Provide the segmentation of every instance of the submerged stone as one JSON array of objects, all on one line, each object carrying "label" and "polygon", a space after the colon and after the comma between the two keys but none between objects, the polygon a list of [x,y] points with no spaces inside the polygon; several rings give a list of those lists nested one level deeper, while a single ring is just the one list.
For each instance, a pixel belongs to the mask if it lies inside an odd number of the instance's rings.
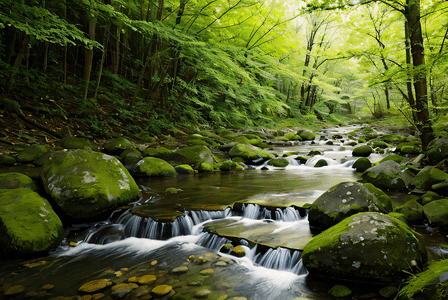
[{"label": "submerged stone", "polygon": [[151,290],[151,294],[152,294],[157,297],[161,297],[166,295],[168,294],[173,290],[172,286],[168,285],[158,285]]},{"label": "submerged stone", "polygon": [[414,231],[404,223],[394,218],[379,213],[367,212],[351,216],[316,236],[305,246],[302,257],[303,263],[311,274],[322,274],[339,278],[351,278],[380,281],[392,281],[401,280],[405,275],[404,270],[410,270],[413,266],[420,268],[426,263],[427,253],[425,248],[416,237]]},{"label": "submerged stone", "polygon": [[86,283],[82,285],[79,289],[79,291],[88,293],[92,293],[100,290],[108,286],[112,285],[112,283],[110,279],[98,279]]},{"label": "submerged stone", "polygon": [[55,201],[62,210],[68,215],[75,218],[83,218],[92,217],[121,205],[125,205],[134,199],[139,196],[140,191],[137,185],[125,167],[114,157],[98,152],[92,152],[78,149],[80,150],[59,151],[43,166],[41,176],[44,186],[47,192]]},{"label": "submerged stone", "polygon": [[0,225],[0,252],[11,253],[34,253],[48,250],[56,246],[62,241],[64,229],[61,221],[52,208],[48,201],[32,190],[27,188],[19,188],[17,189],[0,189]]}]

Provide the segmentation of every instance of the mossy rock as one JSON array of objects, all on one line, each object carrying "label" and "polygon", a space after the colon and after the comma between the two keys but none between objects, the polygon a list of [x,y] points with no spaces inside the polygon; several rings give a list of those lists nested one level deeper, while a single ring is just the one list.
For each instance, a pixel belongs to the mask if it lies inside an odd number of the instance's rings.
[{"label": "mossy rock", "polygon": [[317,235],[305,246],[302,256],[302,261],[310,274],[319,274],[344,279],[357,279],[379,281],[398,281],[407,276],[403,271],[412,272],[412,266],[421,269],[428,259],[426,249],[416,237],[416,233],[406,224],[394,218],[380,213],[370,212],[363,212],[346,218],[337,224]]},{"label": "mossy rock", "polygon": [[273,158],[273,156],[260,148],[257,147],[249,144],[236,144],[229,152],[229,154],[232,159],[236,157],[240,157],[244,159],[245,163],[252,164],[260,165],[261,164],[265,161]]},{"label": "mossy rock", "polygon": [[132,147],[132,143],[130,141],[123,137],[118,137],[120,138],[115,138],[111,140],[106,142],[103,145],[105,154],[106,153],[112,155],[118,155],[122,153],[125,150]]},{"label": "mossy rock", "polygon": [[349,142],[345,145],[352,146],[356,146],[358,143],[354,141],[350,141],[352,142]]},{"label": "mossy rock", "polygon": [[289,141],[288,138],[287,138],[284,136],[279,136],[275,137],[275,139],[276,141],[285,142]]},{"label": "mossy rock", "polygon": [[395,134],[387,134],[389,135],[384,135],[380,138],[384,141],[390,143],[398,144],[403,142],[408,141],[408,139],[402,136]]},{"label": "mossy rock", "polygon": [[414,275],[408,280],[406,285],[399,291],[397,299],[401,300],[416,299],[425,299],[438,300],[447,299],[448,291],[448,284],[447,280],[448,274],[448,260],[447,259],[431,263],[425,271]]},{"label": "mossy rock", "polygon": [[433,226],[439,226],[444,228],[448,227],[448,199],[443,199],[439,200],[435,200],[423,206],[423,211],[430,224]]},{"label": "mossy rock", "polygon": [[148,147],[142,153],[144,157],[148,157],[146,156],[161,158],[161,159],[168,160],[172,158],[173,156],[173,152],[165,147],[154,148]]},{"label": "mossy rock", "polygon": [[378,162],[374,164],[377,165],[386,161],[393,161],[399,164],[401,164],[405,162],[406,160],[405,158],[397,154],[392,154],[388,155]]},{"label": "mossy rock", "polygon": [[381,189],[398,190],[403,190],[409,187],[409,185],[414,177],[413,173],[408,170],[403,171],[400,165],[394,161],[388,160],[366,170],[362,175],[363,181],[370,183]]},{"label": "mossy rock", "polygon": [[384,192],[370,184],[364,184],[356,182],[343,182],[332,187],[313,202],[309,208],[308,219],[311,226],[315,226],[321,228],[327,228],[336,224],[347,217],[360,212],[380,212],[387,213],[392,211],[392,203],[390,198]]},{"label": "mossy rock", "polygon": [[35,166],[42,166],[50,159],[53,154],[54,151],[48,151],[39,157],[34,163]]},{"label": "mossy rock", "polygon": [[360,157],[362,158],[357,159],[353,165],[352,167],[358,172],[363,172],[370,168],[372,165],[372,164],[369,159],[365,157]]},{"label": "mossy rock", "polygon": [[282,168],[284,168],[289,165],[289,164],[288,160],[281,158],[275,158],[273,159],[269,160],[267,164],[271,166]]},{"label": "mossy rock", "polygon": [[241,165],[235,162],[231,161],[226,161],[219,163],[219,169],[222,171],[229,171],[240,170],[244,169]]},{"label": "mossy rock", "polygon": [[302,141],[302,138],[300,136],[293,132],[288,132],[285,134],[285,138],[289,141]]},{"label": "mossy rock", "polygon": [[241,245],[237,245],[239,246],[236,246],[232,249],[230,254],[237,257],[244,257],[246,254],[242,246]]},{"label": "mossy rock", "polygon": [[79,150],[59,151],[55,152],[52,158],[42,167],[41,178],[46,191],[55,201],[60,208],[68,215],[74,218],[85,218],[92,217],[120,206],[128,203],[138,197],[140,190],[128,171],[120,162],[117,158],[98,152],[92,152],[85,150],[77,149]]},{"label": "mossy rock", "polygon": [[442,196],[432,191],[428,191],[420,198],[420,202],[423,206],[435,200],[439,200],[443,198]]},{"label": "mossy rock", "polygon": [[190,147],[186,147],[176,150],[173,154],[173,159],[181,164],[187,164],[191,165],[194,169],[198,169],[202,163],[214,164],[213,163],[217,162],[217,158],[215,158],[209,148],[205,146],[192,146]]},{"label": "mossy rock", "polygon": [[175,168],[167,162],[162,159],[154,157],[145,157],[138,162],[134,167],[134,171],[137,176],[160,177],[171,177],[177,175]]},{"label": "mossy rock", "polygon": [[209,146],[211,145],[207,142],[201,139],[189,139],[187,143],[191,146],[195,146],[200,145]]},{"label": "mossy rock", "polygon": [[176,172],[179,174],[195,174],[195,172],[193,168],[189,165],[187,164],[183,164],[175,167]]},{"label": "mossy rock", "polygon": [[319,159],[321,160],[318,160],[314,166],[315,168],[319,168],[324,166],[328,166],[328,162],[324,159]]},{"label": "mossy rock", "polygon": [[34,181],[29,177],[23,174],[14,172],[12,173],[6,173],[0,174],[0,189],[8,189],[27,188],[32,190],[33,191],[38,192],[38,187]]},{"label": "mossy rock", "polygon": [[32,163],[45,153],[49,151],[44,145],[33,145],[26,147],[17,157],[17,162],[22,163]]},{"label": "mossy rock", "polygon": [[297,155],[300,153],[296,151],[293,152],[287,152],[282,155],[282,157],[287,157]]},{"label": "mossy rock", "polygon": [[303,131],[297,133],[300,137],[301,139],[305,141],[310,140],[314,140],[316,136],[317,135],[312,132],[307,130],[303,130]]},{"label": "mossy rock", "polygon": [[425,191],[431,189],[433,185],[444,181],[448,178],[448,174],[443,171],[436,168],[432,166],[428,166],[424,168],[415,176],[415,177],[412,182],[415,187]]},{"label": "mossy rock", "polygon": [[132,148],[129,148],[125,150],[120,154],[120,158],[126,166],[132,166],[138,163],[143,157],[142,153],[136,149]]},{"label": "mossy rock", "polygon": [[334,285],[328,292],[328,294],[334,297],[339,298],[347,297],[352,294],[352,292],[348,287],[341,285]]},{"label": "mossy rock", "polygon": [[47,251],[57,246],[63,239],[64,229],[61,221],[52,208],[49,202],[31,189],[27,188],[20,188],[16,189],[0,189],[0,251],[6,253],[33,253]]},{"label": "mossy rock", "polygon": [[306,162],[307,162],[309,158],[307,157],[302,156],[298,156],[294,159],[300,162],[300,164],[306,164]]},{"label": "mossy rock", "polygon": [[373,152],[372,148],[368,145],[363,145],[358,147],[357,147],[353,149],[352,154],[352,156],[367,157]]},{"label": "mossy rock", "polygon": [[415,200],[411,200],[399,206],[395,207],[394,211],[398,213],[403,214],[408,222],[408,223],[412,224],[421,223],[423,222],[424,213],[423,215],[423,206]]},{"label": "mossy rock", "polygon": [[380,148],[385,149],[391,147],[393,147],[387,143],[383,141],[381,141],[375,140],[377,141],[373,141],[372,146],[374,148]]},{"label": "mossy rock", "polygon": [[416,155],[420,153],[421,151],[421,149],[420,148],[415,146],[414,143],[410,142],[406,142],[398,144],[395,150],[395,152],[397,152],[406,155]]},{"label": "mossy rock", "polygon": [[236,143],[245,144],[257,145],[261,143],[262,143],[262,139],[259,136],[251,134],[245,134],[235,138],[234,140]]},{"label": "mossy rock", "polygon": [[408,224],[408,220],[406,219],[405,215],[402,214],[397,212],[391,212],[386,215],[397,219],[403,222],[404,223]]},{"label": "mossy rock", "polygon": [[14,166],[16,164],[16,160],[15,158],[8,155],[0,155],[0,166]]},{"label": "mossy rock", "polygon": [[429,162],[435,164],[445,159],[448,159],[448,140],[447,136],[442,138],[437,138],[431,141],[428,145],[426,154],[428,158]]},{"label": "mossy rock", "polygon": [[232,162],[241,163],[245,164],[244,163],[246,162],[244,158],[240,157],[234,157],[233,159],[232,157]]},{"label": "mossy rock", "polygon": [[359,144],[360,143],[366,143],[367,140],[363,137],[362,137],[357,140]]},{"label": "mossy rock", "polygon": [[306,155],[309,156],[321,155],[323,153],[319,150],[312,150]]},{"label": "mossy rock", "polygon": [[219,164],[217,163],[211,162],[213,163],[204,162],[202,163],[201,163],[197,166],[197,170],[202,173],[218,172],[220,171]]},{"label": "mossy rock", "polygon": [[97,146],[91,142],[91,141],[84,138],[77,137],[67,136],[56,142],[55,143],[56,145],[61,147],[65,149],[77,149],[94,150],[98,150],[98,146]]}]

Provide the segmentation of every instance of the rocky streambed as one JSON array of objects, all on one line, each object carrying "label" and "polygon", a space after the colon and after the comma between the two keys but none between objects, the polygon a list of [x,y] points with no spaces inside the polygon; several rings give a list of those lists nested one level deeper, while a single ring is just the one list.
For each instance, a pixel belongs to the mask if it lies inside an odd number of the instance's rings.
[{"label": "rocky streambed", "polygon": [[445,160],[448,156],[448,143],[443,139],[436,140],[425,155],[420,154],[418,141],[412,137],[381,133],[367,126],[349,126],[312,133],[308,131],[246,132],[187,136],[180,147],[174,149],[133,144],[121,137],[107,142],[100,149],[86,139],[66,138],[57,143],[59,148],[29,146],[16,157],[0,156],[0,163],[4,166],[0,175],[1,241],[0,297],[6,299],[221,299],[330,299],[337,297],[352,299],[384,299],[398,295],[403,299],[443,295],[446,268],[443,259],[447,252],[445,230],[448,213],[444,209],[448,183]]}]

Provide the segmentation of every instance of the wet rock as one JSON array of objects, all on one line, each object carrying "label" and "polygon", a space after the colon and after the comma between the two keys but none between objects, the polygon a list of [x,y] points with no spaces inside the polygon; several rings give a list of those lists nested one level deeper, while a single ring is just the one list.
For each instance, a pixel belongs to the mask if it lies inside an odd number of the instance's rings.
[{"label": "wet rock", "polygon": [[214,273],[214,270],[212,269],[207,269],[200,271],[200,274],[203,275],[210,275]]},{"label": "wet rock", "polygon": [[402,136],[395,134],[389,134],[381,137],[382,140],[389,143],[393,143],[395,145],[399,143],[401,143],[407,141],[408,139]]},{"label": "wet rock", "polygon": [[170,150],[164,147],[154,148],[149,147],[145,149],[142,154],[146,157],[148,156],[153,157],[162,158],[160,159],[168,160],[172,158],[173,156],[173,152]]},{"label": "wet rock", "polygon": [[197,264],[201,265],[207,262],[207,259],[203,257],[198,257],[196,261]]},{"label": "wet rock", "polygon": [[111,296],[115,298],[121,298],[128,294],[138,287],[138,285],[134,283],[120,283],[116,285],[114,285],[111,289]]},{"label": "wet rock", "polygon": [[125,150],[120,154],[120,157],[123,162],[126,166],[132,166],[138,163],[143,157],[141,153],[141,152],[136,149],[132,148],[129,148]]},{"label": "wet rock", "polygon": [[448,227],[448,199],[443,199],[439,200],[435,200],[423,206],[423,211],[429,222],[432,226]]},{"label": "wet rock", "polygon": [[245,252],[242,246],[241,245],[237,245],[239,246],[234,247],[231,252],[231,255],[238,257],[243,257],[245,256]]},{"label": "wet rock", "polygon": [[269,154],[265,151],[260,148],[257,147],[249,144],[236,144],[229,152],[229,154],[232,159],[236,157],[239,157],[244,159],[245,163],[253,165],[259,165],[263,163],[265,161],[273,158],[271,154]]},{"label": "wet rock", "polygon": [[352,292],[348,287],[341,285],[334,285],[328,292],[328,294],[332,296],[337,298],[348,297]]},{"label": "wet rock", "polygon": [[190,147],[186,147],[176,150],[173,155],[173,159],[181,164],[187,164],[191,166],[195,169],[202,170],[208,166],[211,166],[213,170],[213,165],[219,160],[213,156],[209,148],[205,146],[194,146]]},{"label": "wet rock", "polygon": [[307,130],[302,130],[304,131],[301,131],[297,133],[302,139],[303,140],[314,140],[316,136],[317,135],[312,132]]},{"label": "wet rock", "polygon": [[426,166],[428,167],[423,168],[415,177],[412,182],[415,187],[422,190],[427,190],[431,189],[433,185],[444,181],[448,178],[448,174],[443,171],[431,166]]},{"label": "wet rock", "polygon": [[423,220],[423,206],[420,204],[415,200],[412,200],[407,202],[402,205],[395,207],[394,211],[398,213],[403,214],[406,219],[410,224],[421,223]]},{"label": "wet rock", "polygon": [[16,164],[16,160],[15,158],[8,155],[0,155],[0,166],[14,166]]},{"label": "wet rock", "polygon": [[77,137],[67,136],[56,142],[55,143],[56,145],[61,147],[65,149],[77,149],[92,150],[96,151],[98,150],[98,146],[97,146],[91,142],[91,141],[84,138]]},{"label": "wet rock", "polygon": [[72,150],[68,151],[58,151],[42,168],[41,178],[48,194],[50,195],[66,214],[74,218],[85,218],[94,216],[118,206],[127,204],[138,196],[140,191],[134,180],[124,166],[114,157],[98,152],[91,152],[84,150]]},{"label": "wet rock", "polygon": [[286,159],[280,158],[273,158],[275,159],[271,159],[267,164],[271,166],[283,168],[289,165],[289,163]]},{"label": "wet rock", "polygon": [[373,141],[372,146],[374,148],[380,148],[385,149],[391,147],[392,147],[392,146],[383,141],[380,141],[376,140],[378,141]]},{"label": "wet rock", "polygon": [[99,280],[94,280],[86,283],[82,285],[79,289],[79,291],[89,293],[93,293],[98,291],[108,286],[112,285],[112,283],[110,279],[97,279]]},{"label": "wet rock", "polygon": [[310,225],[322,228],[327,228],[336,224],[349,216],[353,215],[360,212],[380,212],[387,213],[392,211],[392,204],[391,200],[384,192],[370,184],[363,184],[355,182],[344,182],[332,187],[312,203],[309,207],[308,217]]},{"label": "wet rock", "polygon": [[400,190],[406,189],[412,181],[414,176],[412,172],[408,170],[403,171],[400,165],[392,160],[388,160],[368,169],[363,173],[362,178],[364,181],[372,184],[381,189]]},{"label": "wet rock", "polygon": [[35,182],[29,177],[23,174],[14,172],[12,173],[6,173],[0,174],[0,189],[7,189],[26,188],[30,189],[33,191],[38,192],[38,188]]},{"label": "wet rock", "polygon": [[168,285],[158,285],[151,290],[151,294],[155,296],[156,297],[160,297],[164,296],[168,294],[173,290],[172,286]]},{"label": "wet rock", "polygon": [[289,141],[302,141],[302,138],[300,136],[293,132],[288,132],[285,134],[285,138]]},{"label": "wet rock", "polygon": [[61,221],[52,208],[48,201],[32,190],[28,188],[19,188],[17,189],[0,189],[0,225],[0,252],[13,253],[31,253],[47,251],[61,242],[64,233],[64,229]]},{"label": "wet rock", "polygon": [[379,291],[380,295],[386,298],[393,298],[397,295],[398,291],[398,288],[395,286],[388,286],[383,288]]},{"label": "wet rock", "polygon": [[314,166],[316,168],[322,167],[324,166],[328,166],[328,162],[324,159],[319,159],[321,160],[318,160]]},{"label": "wet rock", "polygon": [[430,162],[435,164],[443,160],[448,158],[448,140],[447,136],[442,138],[437,138],[433,140],[428,144],[427,151],[427,156]]},{"label": "wet rock", "polygon": [[17,157],[17,162],[22,163],[32,163],[45,153],[49,151],[48,150],[45,146],[41,145],[31,145],[24,149]]},{"label": "wet rock", "polygon": [[252,134],[245,134],[243,135],[238,136],[233,140],[237,143],[242,144],[249,144],[257,146],[263,142],[261,138],[259,136]]},{"label": "wet rock", "polygon": [[170,177],[178,175],[175,168],[167,162],[162,159],[153,157],[146,157],[141,160],[135,165],[134,170],[135,174],[139,176],[158,177]]},{"label": "wet rock", "polygon": [[419,148],[418,148],[411,142],[406,142],[398,144],[395,150],[395,152],[397,152],[404,155],[409,155],[407,154],[414,155],[418,154],[421,152]]},{"label": "wet rock", "polygon": [[235,162],[231,161],[226,161],[219,163],[219,169],[222,171],[227,171],[240,170],[244,169],[241,165]]},{"label": "wet rock", "polygon": [[199,299],[206,299],[211,292],[209,289],[202,289],[198,291],[194,294],[194,298]]},{"label": "wet rock", "polygon": [[149,284],[155,281],[156,281],[157,277],[154,275],[146,275],[139,277],[137,280],[138,283],[141,284]]},{"label": "wet rock", "polygon": [[185,273],[188,271],[188,267],[186,266],[180,266],[182,267],[177,267],[173,269],[172,268],[172,273],[176,274],[180,274]]},{"label": "wet rock", "polygon": [[143,285],[134,289],[131,293],[131,298],[137,298],[148,295],[150,294],[151,288],[147,285]]},{"label": "wet rock", "polygon": [[426,263],[427,257],[426,249],[415,236],[415,232],[404,223],[394,218],[379,213],[367,212],[351,216],[316,236],[305,246],[302,257],[303,263],[311,274],[323,274],[340,278],[351,278],[381,281],[390,281],[401,280],[404,275],[403,270],[410,270],[411,266],[421,267]]},{"label": "wet rock", "polygon": [[370,156],[370,155],[373,151],[371,147],[367,145],[363,145],[358,147],[357,147],[353,149],[352,154],[352,156],[366,157]]},{"label": "wet rock", "polygon": [[106,153],[112,155],[118,155],[122,153],[125,150],[132,147],[132,143],[128,140],[126,138],[120,137],[119,138],[115,138],[111,140],[106,142],[103,145],[105,154]]},{"label": "wet rock", "polygon": [[443,198],[443,197],[436,193],[432,191],[427,191],[422,197],[421,195],[420,201],[423,206],[435,200],[439,200]]},{"label": "wet rock", "polygon": [[4,295],[15,295],[21,293],[25,290],[25,286],[21,285],[15,285],[10,287],[4,291]]},{"label": "wet rock", "polygon": [[47,284],[41,287],[43,288],[41,289],[50,290],[54,288],[54,285],[49,284]]},{"label": "wet rock", "polygon": [[306,155],[311,156],[320,155],[323,153],[319,150],[312,150]]},{"label": "wet rock", "polygon": [[195,172],[193,168],[189,165],[187,164],[183,164],[175,167],[176,172],[179,174],[195,174]]},{"label": "wet rock", "polygon": [[365,157],[360,157],[362,158],[357,159],[353,165],[352,167],[358,172],[364,172],[369,168],[372,166],[372,165],[369,159]]},{"label": "wet rock", "polygon": [[309,158],[302,156],[297,156],[295,159],[301,163],[299,164],[306,164],[306,163]]}]

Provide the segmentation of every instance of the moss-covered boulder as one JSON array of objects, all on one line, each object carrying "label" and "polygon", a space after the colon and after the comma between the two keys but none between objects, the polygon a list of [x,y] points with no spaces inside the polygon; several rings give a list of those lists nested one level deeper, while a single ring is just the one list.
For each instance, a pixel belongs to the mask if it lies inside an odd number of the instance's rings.
[{"label": "moss-covered boulder", "polygon": [[401,214],[406,218],[407,222],[408,223],[413,224],[418,223],[422,223],[424,215],[423,214],[423,206],[415,200],[412,200],[394,208],[394,211]]},{"label": "moss-covered boulder", "polygon": [[288,132],[283,136],[289,141],[302,141],[302,138],[300,136],[293,132]]},{"label": "moss-covered boulder", "polygon": [[419,148],[420,147],[415,146],[414,143],[410,142],[403,142],[405,143],[401,143],[396,146],[395,152],[397,152],[404,155],[408,154],[413,155],[419,154],[421,152]]},{"label": "moss-covered boulder", "polygon": [[260,148],[249,144],[236,144],[229,152],[230,158],[240,157],[244,159],[245,163],[253,165],[259,165],[266,161],[273,158],[273,156]]},{"label": "moss-covered boulder", "polygon": [[439,200],[435,200],[423,206],[423,211],[430,224],[434,226],[447,227],[448,227],[448,199],[441,199]]},{"label": "moss-covered boulder", "polygon": [[94,150],[98,150],[98,146],[97,146],[89,140],[84,138],[77,137],[67,136],[56,142],[55,143],[56,145],[61,147],[65,149],[77,149]]},{"label": "moss-covered boulder", "polygon": [[175,168],[167,162],[162,159],[154,157],[146,157],[142,159],[135,165],[134,170],[135,175],[139,176],[158,177],[169,177],[178,175]]},{"label": "moss-covered boulder", "polygon": [[356,182],[344,182],[334,186],[324,193],[309,206],[308,220],[311,226],[315,226],[321,228],[327,228],[336,224],[347,217],[360,212],[380,212],[387,213],[392,211],[392,204],[391,200],[384,192],[370,184],[363,184]]},{"label": "moss-covered boulder", "polygon": [[120,138],[115,138],[106,142],[103,145],[105,154],[106,153],[112,155],[118,155],[122,153],[125,150],[132,147],[132,143],[130,141],[123,137],[118,137]]},{"label": "moss-covered boulder", "polygon": [[403,190],[409,187],[410,182],[411,183],[414,176],[412,172],[408,170],[402,170],[401,166],[397,163],[391,160],[380,163],[377,165],[366,170],[362,175],[362,179],[366,182],[370,183],[381,189],[398,190]]},{"label": "moss-covered boulder", "polygon": [[358,172],[364,172],[372,166],[372,164],[369,159],[365,157],[360,157],[362,158],[357,159],[353,165],[352,167]]},{"label": "moss-covered boulder", "polygon": [[364,145],[357,147],[353,149],[352,154],[352,156],[364,157],[368,157],[373,152],[372,148],[368,145]]},{"label": "moss-covered boulder", "polygon": [[448,138],[446,137],[442,137],[444,138],[439,138],[435,139],[429,143],[427,148],[427,152],[426,154],[430,162],[435,164],[443,160],[448,158]]},{"label": "moss-covered boulder", "polygon": [[416,299],[425,299],[438,300],[447,299],[448,291],[448,260],[447,259],[431,263],[425,271],[414,275],[413,277],[408,280],[406,285],[399,291],[397,299],[401,300]]},{"label": "moss-covered boulder", "polygon": [[62,222],[53,210],[49,202],[31,189],[27,188],[20,188],[16,189],[0,189],[0,252],[9,253],[32,253],[46,251],[58,245],[62,240],[64,231]]},{"label": "moss-covered boulder", "polygon": [[383,141],[375,140],[377,141],[373,141],[372,146],[374,148],[380,148],[385,149],[390,147],[392,146],[387,143]]},{"label": "moss-covered boulder", "polygon": [[436,168],[432,166],[428,166],[424,168],[423,168],[415,177],[412,182],[415,187],[422,190],[430,190],[434,184],[436,184],[444,181],[448,178],[448,174],[443,171]]},{"label": "moss-covered boulder", "polygon": [[406,276],[403,270],[409,270],[413,266],[422,268],[427,259],[427,253],[425,248],[416,237],[416,233],[406,224],[392,217],[379,213],[365,212],[351,216],[316,236],[305,246],[302,257],[303,263],[311,274],[322,274],[340,278],[352,278],[379,281],[392,281],[399,280]]},{"label": "moss-covered boulder", "polygon": [[252,134],[246,134],[238,136],[233,140],[237,143],[244,144],[258,145],[263,142],[261,138],[259,136]]},{"label": "moss-covered boulder", "polygon": [[319,168],[324,166],[328,166],[328,164],[327,160],[323,159],[319,159],[314,166],[315,168]]},{"label": "moss-covered boulder", "polygon": [[32,190],[36,192],[38,192],[38,188],[35,182],[29,177],[23,174],[15,172],[11,172],[13,173],[4,173],[0,174],[0,189],[8,189],[27,188]]},{"label": "moss-covered boulder", "polygon": [[406,161],[406,159],[400,155],[396,154],[392,154],[388,155],[378,162],[374,164],[377,165],[386,161],[393,161],[399,164],[401,164]]},{"label": "moss-covered boulder", "polygon": [[142,153],[136,149],[133,148],[129,148],[125,150],[120,154],[120,157],[125,166],[132,166],[138,163],[143,157]]},{"label": "moss-covered boulder", "polygon": [[443,198],[442,196],[432,191],[428,191],[423,195],[421,196],[419,200],[420,202],[423,206],[435,200],[439,200]]},{"label": "moss-covered boulder", "polygon": [[309,151],[307,155],[310,156],[314,156],[323,154],[322,153],[322,151],[318,150],[312,150],[310,151]]},{"label": "moss-covered boulder", "polygon": [[195,174],[195,172],[193,168],[189,165],[187,164],[183,164],[175,167],[176,172],[179,174]]},{"label": "moss-covered boulder", "polygon": [[218,163],[218,160],[212,153],[208,147],[204,146],[194,146],[190,147],[186,147],[176,150],[173,155],[173,159],[180,164],[187,164],[193,167],[194,169],[201,170],[207,167],[214,168],[214,164]]},{"label": "moss-covered boulder", "polygon": [[294,159],[297,160],[299,162],[301,163],[299,164],[306,164],[307,160],[308,162],[309,157],[302,156],[298,156]]},{"label": "moss-covered boulder", "polygon": [[302,140],[314,140],[316,136],[317,135],[312,132],[307,130],[302,130],[304,131],[298,132],[298,134]]},{"label": "moss-covered boulder", "polygon": [[16,160],[15,158],[8,155],[0,155],[0,166],[12,166],[16,164]]},{"label": "moss-covered boulder", "polygon": [[235,162],[231,161],[226,161],[219,163],[219,169],[222,171],[227,171],[242,170],[244,169],[241,165]]},{"label": "moss-covered boulder", "polygon": [[273,158],[275,159],[271,159],[267,164],[271,166],[283,168],[289,165],[289,161],[283,158]]},{"label": "moss-covered boulder", "polygon": [[140,192],[138,187],[134,180],[126,169],[117,158],[98,152],[93,152],[78,149],[80,150],[60,151],[56,152],[50,160],[42,166],[41,178],[46,191],[50,195],[66,214],[74,218],[88,218],[110,210],[118,206],[126,204],[136,198],[137,198]]},{"label": "moss-covered boulder", "polygon": [[26,147],[17,157],[17,162],[22,163],[32,163],[45,153],[49,151],[44,145],[33,145]]},{"label": "moss-covered boulder", "polygon": [[173,152],[170,150],[164,147],[160,147],[156,148],[148,147],[142,153],[144,157],[148,157],[147,156],[160,158],[166,160],[168,160],[172,158],[173,156]]},{"label": "moss-covered boulder", "polygon": [[393,143],[395,145],[403,142],[408,141],[408,139],[400,135],[394,134],[388,134],[381,137],[382,140],[389,143]]}]

